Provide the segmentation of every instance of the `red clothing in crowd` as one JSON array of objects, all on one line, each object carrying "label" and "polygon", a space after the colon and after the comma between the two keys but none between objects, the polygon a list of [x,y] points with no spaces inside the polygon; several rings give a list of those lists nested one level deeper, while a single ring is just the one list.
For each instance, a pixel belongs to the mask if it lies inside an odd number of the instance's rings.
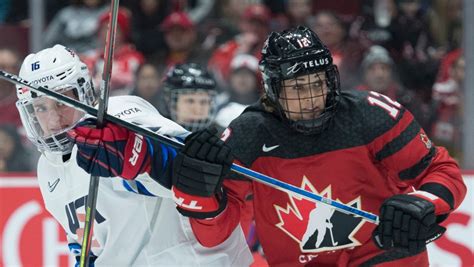
[{"label": "red clothing in crowd", "polygon": [[[213,54],[210,59],[208,65],[209,65],[209,69],[213,71],[218,77],[220,79],[227,81],[229,77],[230,73],[230,64],[233,58],[240,52],[239,50],[240,46],[238,40],[234,39],[224,44],[217,48],[217,49]],[[261,48],[255,49],[253,54],[259,61],[261,58]]]},{"label": "red clothing in crowd", "polygon": [[17,97],[14,88],[0,88],[0,90],[11,90],[11,94],[3,98],[0,98],[0,110],[1,108],[0,117],[0,124],[11,124],[15,126],[19,127],[23,124],[21,124],[20,116],[16,107],[16,103]]},{"label": "red clothing in crowd", "polygon": [[[135,79],[135,73],[137,69],[144,61],[144,56],[131,45],[123,45],[114,51],[114,58],[112,66],[112,72],[110,84],[111,92],[118,90],[133,90]],[[95,86],[99,86],[101,80],[104,61],[103,60],[103,49],[98,49],[93,55],[82,58],[83,62],[87,65],[92,74]]]}]

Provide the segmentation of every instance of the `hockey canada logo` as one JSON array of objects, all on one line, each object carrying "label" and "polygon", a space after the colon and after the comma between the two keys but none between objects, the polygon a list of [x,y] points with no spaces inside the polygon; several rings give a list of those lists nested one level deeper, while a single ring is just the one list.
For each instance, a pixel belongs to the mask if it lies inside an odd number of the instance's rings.
[{"label": "hockey canada logo", "polygon": [[[290,201],[285,208],[275,205],[274,206],[280,220],[276,225],[280,229],[298,243],[302,252],[319,252],[330,251],[362,245],[354,236],[362,226],[364,222],[360,217],[356,217],[338,211],[328,205],[320,203],[315,203],[307,199],[289,194]],[[332,199],[331,187],[330,185],[322,191],[318,192],[305,176],[303,179],[301,188],[319,195]],[[361,199],[358,197],[345,204],[361,209]]]}]

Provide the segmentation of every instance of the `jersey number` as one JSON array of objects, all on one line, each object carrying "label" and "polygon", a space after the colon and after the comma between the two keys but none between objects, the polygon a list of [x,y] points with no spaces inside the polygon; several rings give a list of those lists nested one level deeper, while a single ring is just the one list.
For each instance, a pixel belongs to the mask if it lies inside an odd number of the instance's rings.
[{"label": "jersey number", "polygon": [[378,106],[387,111],[392,118],[396,119],[400,111],[401,106],[398,102],[393,100],[386,96],[378,93],[376,92],[370,91],[370,95],[366,98],[370,104],[370,105],[374,105]]}]

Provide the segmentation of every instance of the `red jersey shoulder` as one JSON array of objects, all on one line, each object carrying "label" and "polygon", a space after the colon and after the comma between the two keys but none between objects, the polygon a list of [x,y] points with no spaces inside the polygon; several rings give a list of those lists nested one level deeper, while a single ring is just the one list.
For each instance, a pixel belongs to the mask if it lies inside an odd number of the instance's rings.
[{"label": "red jersey shoulder", "polygon": [[265,140],[271,139],[265,127],[268,119],[267,116],[272,116],[257,107],[251,108],[247,108],[239,117],[235,119],[223,133],[221,137],[232,149],[235,158],[247,166],[250,166],[255,159],[260,155],[260,149],[265,142]]},{"label": "red jersey shoulder", "polygon": [[398,102],[382,94],[372,91],[352,91],[348,92],[343,92],[341,96],[342,99],[340,105],[342,110],[337,110],[347,115],[354,129],[359,129],[366,140],[367,143],[393,128],[402,118],[404,114],[407,110]]}]

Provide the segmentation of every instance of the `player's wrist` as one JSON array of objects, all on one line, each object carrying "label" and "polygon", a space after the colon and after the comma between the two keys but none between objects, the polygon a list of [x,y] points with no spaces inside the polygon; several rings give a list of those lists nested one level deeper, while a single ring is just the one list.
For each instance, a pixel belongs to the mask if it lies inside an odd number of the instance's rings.
[{"label": "player's wrist", "polygon": [[425,200],[430,202],[434,205],[435,209],[435,215],[440,215],[449,213],[451,211],[451,207],[450,206],[446,201],[432,193],[426,191],[420,190],[419,190],[412,192],[408,193],[408,195],[417,197]]}]

